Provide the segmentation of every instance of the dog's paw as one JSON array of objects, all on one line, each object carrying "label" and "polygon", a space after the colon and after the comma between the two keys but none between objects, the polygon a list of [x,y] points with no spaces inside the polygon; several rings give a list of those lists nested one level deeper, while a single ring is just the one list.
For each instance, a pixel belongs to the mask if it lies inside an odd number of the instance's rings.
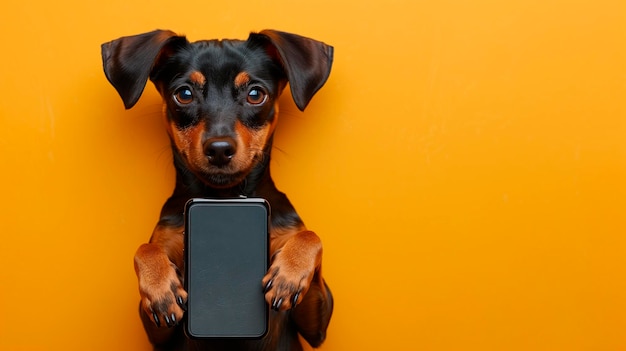
[{"label": "dog's paw", "polygon": [[275,259],[275,263],[271,266],[263,280],[265,299],[272,309],[277,311],[290,309],[296,306],[309,289],[310,283],[313,276],[313,269],[300,269],[282,261],[279,253]]},{"label": "dog's paw", "polygon": [[163,326],[172,327],[181,321],[186,310],[187,292],[183,289],[176,267],[171,263],[167,269],[161,269],[139,275],[139,287],[141,299],[141,307],[148,317],[159,327]]},{"label": "dog's paw", "polygon": [[287,242],[284,247],[274,254],[273,261],[266,275],[262,281],[265,294],[265,298],[270,307],[276,311],[283,310],[287,310],[293,308],[300,303],[309,289],[317,267],[319,266],[321,259],[321,243],[317,237],[313,232],[304,232],[302,236],[293,238],[295,240]]}]

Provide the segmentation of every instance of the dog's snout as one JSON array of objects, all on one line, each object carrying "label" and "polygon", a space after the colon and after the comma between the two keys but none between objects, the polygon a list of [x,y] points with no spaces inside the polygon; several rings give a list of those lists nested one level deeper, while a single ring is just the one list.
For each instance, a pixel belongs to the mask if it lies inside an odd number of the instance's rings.
[{"label": "dog's snout", "polygon": [[229,163],[234,156],[236,152],[236,144],[235,140],[229,137],[223,138],[215,138],[207,140],[204,145],[204,152],[208,159],[211,164],[217,166],[223,166]]}]

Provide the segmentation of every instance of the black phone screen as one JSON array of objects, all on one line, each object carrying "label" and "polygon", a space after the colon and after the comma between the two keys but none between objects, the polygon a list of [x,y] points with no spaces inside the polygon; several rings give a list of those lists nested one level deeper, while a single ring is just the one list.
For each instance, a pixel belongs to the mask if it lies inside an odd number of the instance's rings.
[{"label": "black phone screen", "polygon": [[265,301],[261,281],[268,268],[268,227],[269,205],[262,199],[211,200],[203,199],[193,199],[186,205],[185,252],[185,286],[188,293],[186,320],[186,331],[189,336],[197,338],[253,338],[263,336],[267,330],[268,307]]}]

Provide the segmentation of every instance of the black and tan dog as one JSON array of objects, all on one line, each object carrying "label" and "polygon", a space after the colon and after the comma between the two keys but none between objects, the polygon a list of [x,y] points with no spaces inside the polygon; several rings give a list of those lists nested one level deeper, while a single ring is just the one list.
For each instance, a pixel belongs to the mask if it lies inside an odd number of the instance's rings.
[{"label": "black and tan dog", "polygon": [[[314,347],[319,346],[325,338],[333,307],[333,298],[321,274],[322,246],[319,236],[307,229],[286,196],[275,187],[269,168],[273,134],[279,115],[278,98],[288,82],[296,106],[302,111],[328,78],[333,58],[333,48],[323,43],[297,35],[270,30],[250,34],[247,40],[215,40],[192,42],[170,31],[159,30],[121,38],[101,45],[105,75],[120,95],[127,109],[133,107],[141,95],[149,78],[163,97],[166,124],[172,146],[176,178],[175,190],[162,208],[160,219],[148,243],[138,247],[134,261],[140,292],[140,315],[150,341],[160,350],[302,350],[299,335]],[[178,323],[184,315],[187,294],[183,288],[183,212],[186,201],[195,197],[225,198],[242,195],[265,198],[271,204],[270,245],[271,265],[259,286],[265,289],[265,298],[272,309],[268,334],[260,340],[199,341],[187,339]]]}]

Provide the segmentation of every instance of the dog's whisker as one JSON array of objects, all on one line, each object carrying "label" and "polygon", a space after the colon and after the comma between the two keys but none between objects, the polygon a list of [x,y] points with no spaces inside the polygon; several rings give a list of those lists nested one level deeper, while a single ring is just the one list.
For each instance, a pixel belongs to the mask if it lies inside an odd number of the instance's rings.
[{"label": "dog's whisker", "polygon": [[281,148],[277,146],[273,145],[272,147],[272,151],[276,150],[277,151],[284,155],[288,156],[290,154],[286,152],[286,151]]}]

